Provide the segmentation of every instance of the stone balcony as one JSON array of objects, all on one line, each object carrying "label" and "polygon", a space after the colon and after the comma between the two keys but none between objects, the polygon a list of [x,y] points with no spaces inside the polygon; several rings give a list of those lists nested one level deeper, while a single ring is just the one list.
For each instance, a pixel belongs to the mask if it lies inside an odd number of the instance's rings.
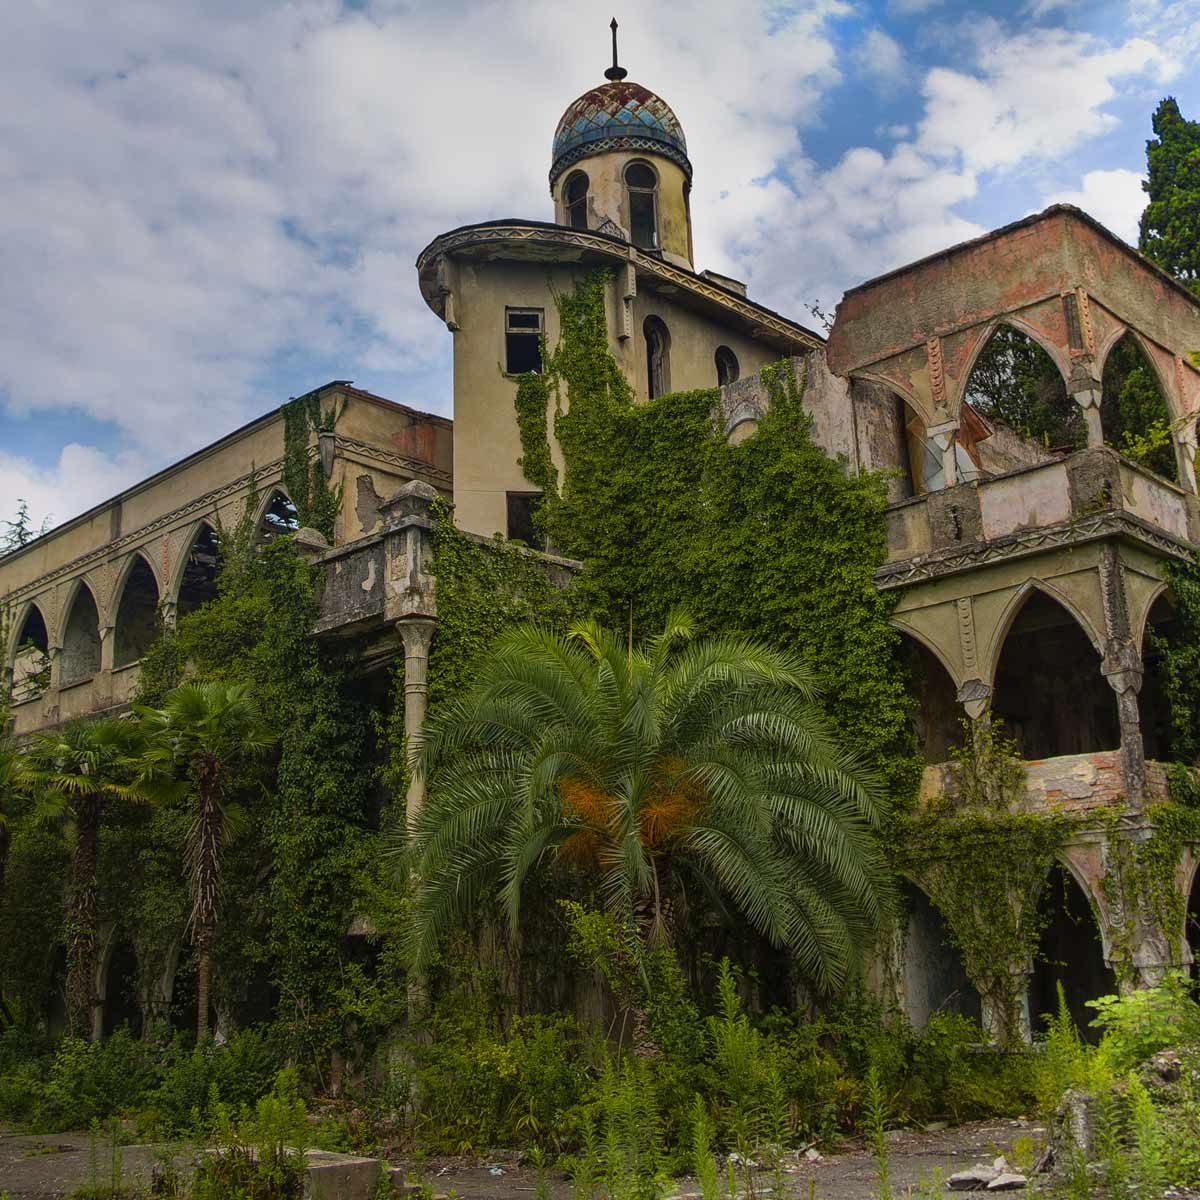
[{"label": "stone balcony", "polygon": [[1143,543],[1152,551],[1184,558],[1200,539],[1200,500],[1169,481],[1142,468],[1104,447],[1080,451],[1067,457],[900,501],[887,508],[887,560],[876,576],[880,588],[893,588],[961,571],[1002,559],[1017,558],[1060,547],[1122,535]]},{"label": "stone balcony", "polygon": [[[1021,764],[1025,777],[1024,793],[1020,807],[1029,812],[1066,811],[1079,814],[1115,805],[1124,798],[1126,790],[1120,751],[1116,749],[1025,761]],[[924,770],[917,803],[921,808],[936,800],[947,800],[952,803],[959,797],[959,769],[956,763],[929,764]],[[1146,762],[1147,782],[1145,800],[1150,803],[1168,799],[1167,766],[1157,762]]]}]

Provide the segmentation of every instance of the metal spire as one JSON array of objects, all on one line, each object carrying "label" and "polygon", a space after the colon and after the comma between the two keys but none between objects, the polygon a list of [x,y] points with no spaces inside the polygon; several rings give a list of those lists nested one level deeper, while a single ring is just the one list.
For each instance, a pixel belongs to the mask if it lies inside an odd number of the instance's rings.
[{"label": "metal spire", "polygon": [[613,59],[612,66],[604,71],[604,76],[611,81],[619,81],[624,79],[628,74],[627,70],[619,66],[617,50],[617,34],[618,24],[614,16],[611,22]]}]

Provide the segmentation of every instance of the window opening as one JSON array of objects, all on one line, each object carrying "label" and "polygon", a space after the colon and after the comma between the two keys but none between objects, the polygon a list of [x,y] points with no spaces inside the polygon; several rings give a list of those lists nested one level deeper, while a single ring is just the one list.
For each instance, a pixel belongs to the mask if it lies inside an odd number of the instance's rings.
[{"label": "window opening", "polygon": [[139,555],[127,575],[117,612],[114,648],[114,667],[122,668],[140,660],[153,642],[157,633],[156,620],[159,601],[158,585],[153,572],[145,560]]},{"label": "window opening", "polygon": [[49,640],[45,621],[39,608],[34,604],[28,612],[18,637],[13,669],[12,699],[16,704],[37,698],[49,687],[50,675]]},{"label": "window opening", "polygon": [[544,324],[544,309],[527,309],[505,308],[505,333],[506,373],[513,375],[529,372],[540,372],[542,368],[541,351],[541,340]]},{"label": "window opening", "polygon": [[646,343],[648,392],[649,399],[654,399],[667,393],[669,389],[669,336],[666,326],[659,318],[652,316],[646,318],[643,328]]},{"label": "window opening", "polygon": [[567,223],[570,227],[584,230],[588,229],[587,212],[587,205],[589,180],[586,174],[578,170],[567,180],[564,191],[564,200]]},{"label": "window opening", "polygon": [[533,548],[540,549],[544,548],[544,541],[538,532],[534,520],[537,502],[540,498],[541,493],[521,493],[507,492],[506,496],[507,506],[507,526],[506,535],[509,540],[519,541]]},{"label": "window opening", "polygon": [[718,386],[725,386],[734,382],[739,378],[740,368],[737,357],[728,346],[720,346],[715,353],[715,362],[718,382]]},{"label": "window opening", "polygon": [[82,584],[76,593],[64,633],[61,661],[61,681],[63,686],[89,679],[99,671],[101,659],[101,646],[98,610],[93,596],[86,584]]},{"label": "window opening", "polygon": [[206,525],[200,531],[194,541],[185,566],[178,597],[178,614],[182,616],[203,606],[215,598],[217,590],[216,583],[221,557],[219,541],[214,530]]},{"label": "window opening", "polygon": [[1145,467],[1171,480],[1177,480],[1177,466],[1171,430],[1171,417],[1156,374],[1134,337],[1127,332],[1110,351],[1104,365],[1102,381],[1101,423],[1106,443]]},{"label": "window opening", "polygon": [[295,532],[300,527],[297,509],[287,496],[277,490],[272,497],[270,504],[264,513],[259,527],[258,536],[259,543],[266,543],[278,537]]},{"label": "window opening", "polygon": [[658,180],[653,170],[644,163],[633,163],[627,167],[624,176],[629,198],[631,238],[635,246],[646,249],[657,249],[659,244],[657,226],[656,197]]}]

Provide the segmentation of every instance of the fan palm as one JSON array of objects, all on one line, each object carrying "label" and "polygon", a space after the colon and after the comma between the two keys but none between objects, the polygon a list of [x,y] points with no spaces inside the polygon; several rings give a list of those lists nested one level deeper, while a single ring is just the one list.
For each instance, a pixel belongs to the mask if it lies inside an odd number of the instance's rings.
[{"label": "fan palm", "polygon": [[197,963],[197,1037],[203,1037],[208,1025],[211,966],[220,910],[222,858],[232,834],[233,812],[227,800],[235,771],[244,764],[262,756],[274,742],[248,685],[213,683],[183,685],[168,695],[161,709],[137,708],[150,747],[145,758],[144,777],[150,781],[182,771],[186,776],[194,806],[186,840],[185,861],[191,895],[190,927]]},{"label": "fan palm", "polygon": [[429,724],[415,764],[429,781],[428,800],[412,819],[407,850],[416,881],[410,950],[418,970],[431,959],[442,935],[490,893],[499,899],[511,932],[516,934],[525,882],[540,863],[565,860],[594,870],[607,909],[624,922],[637,922],[643,939],[669,938],[669,902],[685,869],[727,899],[773,944],[791,949],[799,967],[820,987],[836,987],[880,923],[887,888],[872,833],[879,807],[880,784],[854,757],[840,749],[819,709],[812,674],[796,657],[737,636],[697,640],[689,617],[674,612],[662,633],[637,648],[591,622],[577,624],[565,637],[534,627],[518,627],[501,636],[474,690]]},{"label": "fan palm", "polygon": [[67,901],[67,1027],[72,1036],[91,1036],[95,1027],[98,919],[97,896],[101,828],[113,801],[146,799],[145,791],[133,781],[143,743],[136,723],[120,718],[70,721],[57,729],[35,736],[28,751],[29,776],[38,793],[38,819],[58,822],[73,834],[71,873]]}]

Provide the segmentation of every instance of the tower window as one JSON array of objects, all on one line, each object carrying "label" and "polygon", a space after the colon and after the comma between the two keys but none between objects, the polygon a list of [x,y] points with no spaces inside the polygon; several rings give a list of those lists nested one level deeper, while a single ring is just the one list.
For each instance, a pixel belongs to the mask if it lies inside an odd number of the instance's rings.
[{"label": "tower window", "polygon": [[624,175],[629,201],[631,239],[636,246],[646,249],[657,249],[659,244],[657,224],[657,212],[656,197],[658,182],[657,175],[646,163],[634,162],[626,168]]},{"label": "tower window", "polygon": [[527,309],[505,308],[505,342],[506,364],[505,369],[508,374],[520,374],[532,371],[537,372],[542,370],[541,349],[544,309]]},{"label": "tower window", "polygon": [[643,330],[646,342],[648,395],[652,400],[669,392],[670,376],[669,351],[670,339],[666,324],[657,316],[650,316],[645,319]]},{"label": "tower window", "polygon": [[587,175],[581,171],[576,171],[567,180],[563,193],[565,210],[568,225],[573,228],[586,230],[588,226],[587,213],[587,205],[589,181]]},{"label": "tower window", "polygon": [[718,386],[725,386],[734,382],[739,378],[740,368],[738,360],[734,352],[728,346],[719,346],[715,353],[715,362],[718,382]]}]

